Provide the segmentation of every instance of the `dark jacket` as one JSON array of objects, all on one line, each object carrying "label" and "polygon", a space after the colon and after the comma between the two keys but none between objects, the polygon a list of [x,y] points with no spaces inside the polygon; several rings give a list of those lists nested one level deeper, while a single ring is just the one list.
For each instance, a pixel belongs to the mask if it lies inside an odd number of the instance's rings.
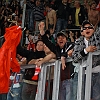
[{"label": "dark jacket", "polygon": [[[42,37],[43,42],[44,42],[49,49],[54,53],[56,54],[56,58],[59,59],[61,58],[62,52],[61,54],[62,49],[57,45],[55,45],[50,41],[48,39],[46,35],[44,34]],[[71,77],[71,75],[74,71],[74,65],[73,67],[72,62],[69,62],[69,64],[68,62],[66,66],[68,66],[64,69],[66,70],[61,70],[61,81],[68,79],[72,78]],[[63,49],[63,50],[67,50],[65,49],[68,48],[70,44],[71,44],[73,43],[68,43],[70,42],[66,43]],[[72,49],[72,47],[68,49],[68,50]]]},{"label": "dark jacket", "polygon": [[[79,21],[79,23],[81,26],[86,17],[86,12],[83,6],[80,6],[80,11],[78,15]],[[71,13],[72,22],[75,26],[75,18],[76,8],[74,8],[76,7],[72,8]]]},{"label": "dark jacket", "polygon": [[59,18],[64,19],[68,21],[69,19],[70,11],[71,7],[70,9],[70,4],[68,2],[67,5],[65,5],[62,3],[61,3],[58,8],[57,14],[57,18]]},{"label": "dark jacket", "polygon": [[[19,45],[18,44],[17,50],[17,54],[21,54],[20,55],[27,58],[27,62],[28,62],[33,59],[35,59],[44,58],[45,56],[45,52],[43,51],[35,51],[37,52],[27,50],[23,48]],[[30,69],[25,69],[24,78],[24,79],[29,80],[33,80],[31,78],[33,77],[35,72],[35,68],[28,68]]]}]

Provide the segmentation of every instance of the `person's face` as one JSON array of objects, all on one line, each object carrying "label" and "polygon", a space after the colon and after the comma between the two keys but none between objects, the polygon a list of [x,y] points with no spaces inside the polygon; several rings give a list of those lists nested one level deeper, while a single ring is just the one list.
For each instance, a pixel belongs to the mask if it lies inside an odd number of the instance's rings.
[{"label": "person's face", "polygon": [[75,1],[74,4],[75,7],[78,7],[80,5],[79,1]]},{"label": "person's face", "polygon": [[94,29],[90,24],[86,24],[83,29],[82,35],[83,35],[88,41],[94,32]]},{"label": "person's face", "polygon": [[49,6],[45,7],[45,9],[48,13],[49,10],[49,7],[47,7]]},{"label": "person's face", "polygon": [[64,36],[58,36],[57,39],[57,44],[61,47],[59,48],[63,48],[65,44],[67,41],[66,37]]},{"label": "person's face", "polygon": [[42,41],[38,41],[37,45],[36,46],[36,50],[39,51],[43,51],[44,49],[44,43]]},{"label": "person's face", "polygon": [[91,9],[95,10],[96,8],[96,4],[92,4],[91,7]]},{"label": "person's face", "polygon": [[26,30],[26,35],[28,35],[29,34],[29,30]]},{"label": "person's face", "polygon": [[36,6],[39,6],[40,5],[40,1],[38,0],[36,0]]}]

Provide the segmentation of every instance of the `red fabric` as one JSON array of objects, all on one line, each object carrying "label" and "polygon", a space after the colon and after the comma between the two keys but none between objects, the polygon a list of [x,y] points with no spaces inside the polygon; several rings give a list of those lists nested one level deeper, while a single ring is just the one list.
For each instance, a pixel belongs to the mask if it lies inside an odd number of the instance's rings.
[{"label": "red fabric", "polygon": [[47,14],[46,10],[45,12],[44,10],[44,16],[48,15]]},{"label": "red fabric", "polygon": [[100,11],[100,1],[98,5],[97,4],[96,10]]},{"label": "red fabric", "polygon": [[27,50],[31,50],[34,51],[35,45],[34,43],[29,43],[27,47]]},{"label": "red fabric", "polygon": [[10,69],[12,69],[13,72],[19,72],[20,70],[20,66],[17,61],[16,58],[16,48],[19,43],[21,38],[22,31],[19,27],[18,29],[18,26],[11,26],[13,27],[6,28],[6,32],[4,36],[5,37],[5,41],[1,48],[0,49],[0,94],[2,93],[6,93],[8,92],[9,84],[10,73]]},{"label": "red fabric", "polygon": [[34,77],[33,75],[32,80],[38,80],[39,73],[41,72],[41,68],[40,67],[36,67],[35,70]]}]

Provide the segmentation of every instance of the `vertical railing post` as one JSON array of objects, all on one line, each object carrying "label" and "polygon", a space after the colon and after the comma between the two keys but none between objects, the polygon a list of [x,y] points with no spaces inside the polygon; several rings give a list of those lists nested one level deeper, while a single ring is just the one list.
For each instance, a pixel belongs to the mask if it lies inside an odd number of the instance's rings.
[{"label": "vertical railing post", "polygon": [[83,72],[82,74],[83,70],[82,72],[83,68],[80,63],[79,68],[78,78],[78,82],[77,95],[77,100],[82,100],[82,94],[81,96],[82,90],[82,76]]},{"label": "vertical railing post", "polygon": [[77,100],[82,100],[82,96],[83,90],[82,91],[83,83],[83,77],[85,74],[85,70],[84,69],[87,65],[87,61],[83,61],[85,62],[81,61],[83,62],[79,63],[79,67],[78,78],[78,82],[77,95]]},{"label": "vertical railing post", "polygon": [[44,63],[41,67],[41,72],[39,76],[38,84],[37,93],[37,98],[36,96],[35,100],[44,100],[45,89],[46,75],[47,65],[46,67]]},{"label": "vertical railing post", "polygon": [[50,80],[51,76],[50,78],[51,74],[50,76],[51,72],[51,67],[53,66],[49,66],[48,69],[48,74],[47,78],[48,76],[48,80],[47,93],[47,100],[49,100],[50,88],[50,82],[51,78]]},{"label": "vertical railing post", "polygon": [[86,76],[86,80],[85,93],[85,100],[90,100],[91,94],[91,81],[92,67],[92,54],[90,52],[87,60]]},{"label": "vertical railing post", "polygon": [[[22,23],[22,27],[24,30],[25,18],[26,7],[26,3],[24,3],[23,10]],[[23,30],[22,34],[21,45],[22,47],[23,44],[24,32]],[[23,1],[26,2],[26,0]]]},{"label": "vertical railing post", "polygon": [[61,63],[58,59],[55,63],[54,70],[54,74],[53,87],[52,100],[58,100],[59,90],[60,76],[60,71]]}]

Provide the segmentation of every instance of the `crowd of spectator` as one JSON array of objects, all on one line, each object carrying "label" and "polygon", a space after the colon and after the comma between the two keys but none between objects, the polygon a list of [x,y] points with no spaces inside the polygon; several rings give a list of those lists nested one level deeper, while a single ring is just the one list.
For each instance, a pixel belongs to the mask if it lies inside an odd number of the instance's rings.
[{"label": "crowd of spectator", "polygon": [[[48,0],[50,1],[44,0],[12,0],[4,1],[6,0],[1,0],[0,3],[0,36],[3,36],[5,33],[5,29],[11,26],[16,25],[21,26],[22,24],[23,9],[23,5],[26,4],[25,19],[24,23],[26,28],[24,32],[23,49],[19,44],[17,48],[17,58],[20,65],[27,64],[35,64],[39,67],[42,63],[47,62],[53,58],[57,59],[61,59],[62,65],[61,74],[61,78],[59,96],[59,100],[77,100],[77,87],[78,73],[75,69],[75,65],[73,65],[73,62],[76,63],[87,58],[87,54],[90,52],[93,52],[99,49],[100,45],[99,39],[100,35],[100,13],[96,8],[99,1],[94,2],[96,1],[91,0],[90,3],[88,0],[84,0],[82,4],[81,4],[79,0],[75,0],[73,3],[73,0]],[[24,76],[21,82],[19,76],[21,75],[18,73],[14,73],[14,78],[10,77],[13,82],[7,96],[7,100],[35,100],[35,97],[37,89],[37,84],[38,80],[37,78],[38,74],[34,79],[36,69],[34,68],[28,68],[30,69],[25,69],[24,72],[21,72]],[[96,79],[100,76],[98,72],[95,77],[95,75],[96,74],[92,74],[94,75],[92,80],[93,84],[92,89],[91,100],[98,100],[100,99],[99,95],[100,91],[98,87],[98,93],[95,93],[97,88],[94,84],[99,85],[100,85],[98,81]],[[69,63],[65,63],[66,57],[70,57],[74,60]],[[95,39],[93,34],[97,35],[96,36],[96,41]],[[2,100],[6,100],[6,99],[2,97]],[[93,81],[94,77],[95,78],[95,82]],[[87,33],[88,34],[91,33],[88,37]],[[83,99],[81,100],[84,100],[84,96],[83,94]],[[100,60],[99,58],[95,58]],[[14,95],[14,91],[16,92]],[[18,83],[20,84],[15,84]]]}]

